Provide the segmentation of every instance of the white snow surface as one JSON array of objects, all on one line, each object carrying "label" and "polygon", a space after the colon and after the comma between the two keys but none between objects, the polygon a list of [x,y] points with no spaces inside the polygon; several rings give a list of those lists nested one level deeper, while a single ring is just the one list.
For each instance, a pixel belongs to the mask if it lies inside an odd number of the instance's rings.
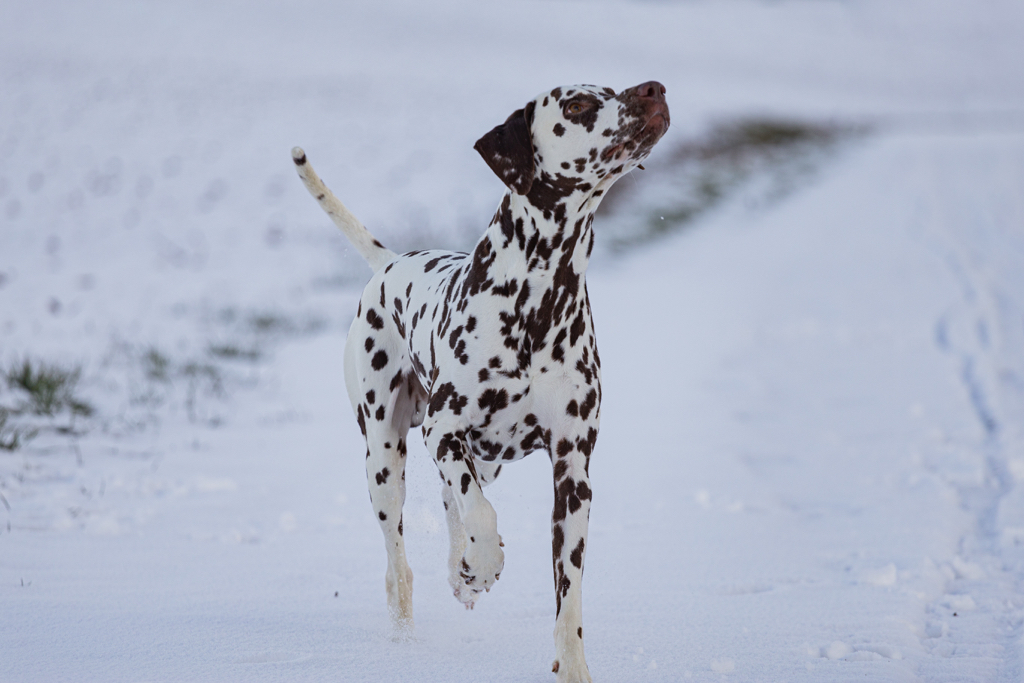
[{"label": "white snow surface", "polygon": [[[465,247],[483,230],[503,190],[471,148],[476,139],[541,90],[578,81],[622,88],[653,78],[666,84],[674,127],[654,156],[717,117],[760,113],[873,124],[873,133],[847,146],[805,187],[765,209],[727,203],[687,230],[623,256],[596,258],[587,276],[605,373],[602,431],[591,465],[594,495],[583,600],[588,662],[595,681],[1020,681],[1024,668],[1024,6],[1016,0],[840,0],[645,2],[283,2],[14,0],[0,4],[0,363],[29,357],[83,366],[82,393],[98,410],[77,439],[42,436],[0,459],[0,681],[550,681],[554,609],[550,559],[551,466],[541,453],[506,469],[488,490],[507,548],[502,581],[468,613],[450,596],[445,573],[447,546],[437,476],[418,438],[411,438],[405,520],[415,587],[416,638],[407,644],[389,640],[384,590],[385,552],[367,497],[361,438],[343,389],[341,348],[367,268],[304,191],[291,166],[290,148],[301,144],[328,185],[390,248]],[[222,387],[179,373],[165,383],[145,379],[137,358],[153,348],[180,369],[218,343],[261,348],[259,361],[220,361]],[[270,333],[245,326],[254,315],[277,320]]]}]

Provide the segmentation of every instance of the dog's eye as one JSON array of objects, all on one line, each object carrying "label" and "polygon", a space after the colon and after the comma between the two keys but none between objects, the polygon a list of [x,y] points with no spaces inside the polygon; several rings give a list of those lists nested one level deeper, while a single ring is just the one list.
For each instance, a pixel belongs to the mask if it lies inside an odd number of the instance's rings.
[{"label": "dog's eye", "polygon": [[579,102],[572,102],[566,106],[565,111],[568,114],[577,114],[581,113],[584,109],[584,105]]}]

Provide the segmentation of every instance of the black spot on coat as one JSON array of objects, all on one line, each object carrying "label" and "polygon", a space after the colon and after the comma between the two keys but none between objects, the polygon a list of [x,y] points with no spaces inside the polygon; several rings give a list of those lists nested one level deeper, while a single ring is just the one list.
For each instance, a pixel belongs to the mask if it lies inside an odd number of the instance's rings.
[{"label": "black spot on coat", "polygon": [[383,328],[384,322],[383,318],[381,318],[373,308],[368,308],[366,315],[367,322],[375,329],[379,330]]},{"label": "black spot on coat", "polygon": [[577,568],[582,568],[582,561],[585,542],[583,538],[580,538],[578,544],[570,554],[570,562]]}]

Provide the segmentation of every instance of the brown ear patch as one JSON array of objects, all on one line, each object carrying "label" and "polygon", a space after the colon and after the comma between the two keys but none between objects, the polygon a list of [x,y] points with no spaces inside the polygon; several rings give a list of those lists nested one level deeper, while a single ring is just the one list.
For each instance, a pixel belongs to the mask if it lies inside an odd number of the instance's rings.
[{"label": "brown ear patch", "polygon": [[478,140],[473,146],[492,170],[510,189],[521,195],[526,195],[532,186],[535,172],[534,151],[531,130],[535,103],[531,101],[524,109],[517,110],[502,124],[497,126]]}]

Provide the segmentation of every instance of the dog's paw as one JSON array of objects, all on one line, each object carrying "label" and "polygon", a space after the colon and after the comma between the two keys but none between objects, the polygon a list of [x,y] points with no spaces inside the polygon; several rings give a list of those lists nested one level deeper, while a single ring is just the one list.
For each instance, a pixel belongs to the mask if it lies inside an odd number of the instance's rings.
[{"label": "dog's paw", "polygon": [[[562,621],[556,624],[555,632],[556,656],[552,669],[557,675],[557,683],[591,683],[591,679],[585,659],[582,636],[582,629],[577,619],[568,619],[565,610],[560,614]],[[562,606],[563,610],[567,607],[564,602]]]},{"label": "dog's paw", "polygon": [[504,564],[504,553],[501,548],[503,544],[499,535],[488,538],[471,537],[461,560],[459,574],[462,583],[454,588],[456,597],[471,609],[481,592],[489,591],[499,577]]},{"label": "dog's paw", "polygon": [[592,680],[584,660],[574,661],[570,658],[566,658],[570,660],[567,665],[562,665],[560,660],[556,659],[553,663],[552,668],[552,672],[557,674],[556,679],[558,683],[592,683]]},{"label": "dog's paw", "polygon": [[473,589],[466,585],[460,577],[458,585],[453,586],[453,596],[468,610],[473,609],[477,600],[482,592]]}]

